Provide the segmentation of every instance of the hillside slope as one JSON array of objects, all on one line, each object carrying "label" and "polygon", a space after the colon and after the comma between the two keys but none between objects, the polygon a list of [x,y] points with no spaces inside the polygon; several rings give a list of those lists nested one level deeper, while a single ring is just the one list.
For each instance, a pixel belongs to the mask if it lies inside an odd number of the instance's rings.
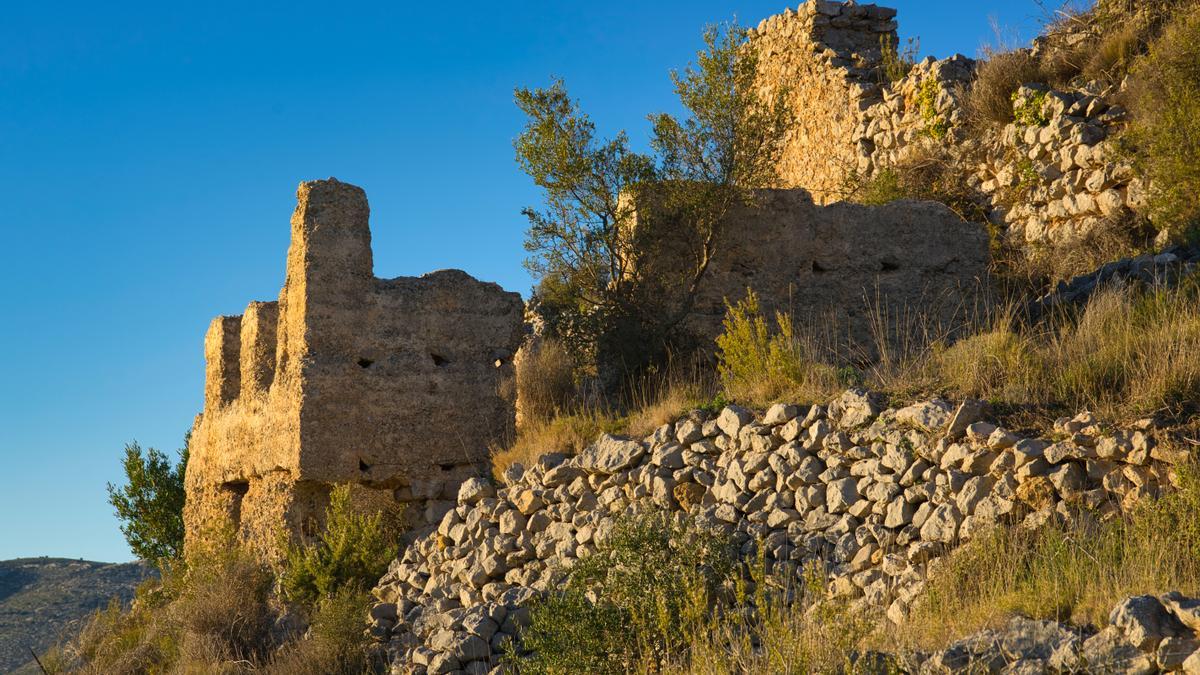
[{"label": "hillside slope", "polygon": [[107,604],[112,597],[119,597],[124,601],[131,599],[135,588],[151,571],[151,567],[139,562],[119,564],[52,558],[27,558],[0,562],[0,672],[38,672],[30,655],[30,648],[40,654],[54,643],[68,624]]}]

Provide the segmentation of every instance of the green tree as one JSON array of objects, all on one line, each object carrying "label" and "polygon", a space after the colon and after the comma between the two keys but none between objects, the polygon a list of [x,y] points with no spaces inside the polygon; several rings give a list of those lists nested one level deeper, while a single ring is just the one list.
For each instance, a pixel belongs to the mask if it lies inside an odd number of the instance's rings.
[{"label": "green tree", "polygon": [[144,451],[137,442],[126,445],[123,466],[127,482],[121,486],[107,484],[109,499],[121,523],[121,529],[133,553],[142,559],[153,561],[178,558],[182,552],[184,539],[183,510],[185,499],[184,480],[188,458],[189,432],[179,453],[179,460],[173,467],[165,454],[153,448]]},{"label": "green tree", "polygon": [[678,328],[691,310],[699,286],[722,242],[723,226],[731,209],[754,202],[754,190],[775,184],[788,116],[784,91],[765,99],[755,86],[759,61],[756,45],[735,23],[706,28],[696,63],[672,75],[676,93],[687,114],[682,119],[665,113],[650,116],[653,128],[650,154],[634,152],[624,131],[609,139],[598,139],[594,123],[569,96],[561,80],[544,89],[517,89],[516,101],[529,120],[515,143],[518,164],[543,191],[543,209],[525,208],[530,225],[526,238],[527,266],[540,280],[534,297],[551,331],[586,360],[627,372],[639,368],[679,343]]}]

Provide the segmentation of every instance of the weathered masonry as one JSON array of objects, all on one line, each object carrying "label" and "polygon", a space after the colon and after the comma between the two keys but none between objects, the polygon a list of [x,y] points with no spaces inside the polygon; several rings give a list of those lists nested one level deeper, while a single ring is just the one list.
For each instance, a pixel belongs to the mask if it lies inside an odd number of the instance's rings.
[{"label": "weathered masonry", "polygon": [[352,483],[359,501],[410,502],[417,521],[435,522],[452,503],[460,483],[486,463],[488,444],[499,441],[512,426],[514,410],[512,398],[502,392],[523,333],[523,306],[520,296],[453,269],[387,280],[374,278],[366,196],[363,189],[331,179],[300,184],[284,285],[277,302],[251,302],[243,315],[216,317],[205,338],[206,371],[205,406],[193,430],[185,515],[189,545],[210,533],[228,528],[260,551],[271,553],[281,530],[292,535],[314,532],[334,483]]}]

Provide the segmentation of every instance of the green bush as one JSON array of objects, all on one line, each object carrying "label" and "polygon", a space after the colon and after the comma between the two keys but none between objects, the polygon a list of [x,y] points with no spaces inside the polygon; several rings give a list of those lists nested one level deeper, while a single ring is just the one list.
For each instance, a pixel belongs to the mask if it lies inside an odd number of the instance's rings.
[{"label": "green bush", "polygon": [[1135,150],[1140,170],[1149,180],[1150,216],[1155,225],[1180,237],[1195,237],[1200,227],[1200,126],[1200,7],[1183,12],[1166,27],[1161,37],[1151,44],[1149,51],[1133,69],[1137,84],[1131,106],[1134,113],[1134,123],[1129,139]]},{"label": "green bush", "polygon": [[373,642],[364,624],[364,618],[374,601],[369,593],[356,587],[345,586],[317,602],[308,634],[302,639],[286,645],[272,657],[267,672],[282,675],[322,675],[332,673],[362,674],[378,671],[381,664],[372,650]]},{"label": "green bush", "polygon": [[735,304],[726,303],[727,308],[721,335],[716,338],[718,371],[726,394],[733,399],[751,402],[765,402],[787,394],[815,400],[825,396],[837,387],[837,370],[809,357],[810,350],[796,334],[790,316],[777,312],[774,329],[762,314],[756,293],[748,289],[746,297]]},{"label": "green bush", "polygon": [[619,519],[594,553],[580,560],[569,572],[564,588],[532,606],[532,622],[521,634],[521,648],[530,653],[516,660],[521,673],[553,673],[574,672],[625,673],[641,665],[655,669],[677,657],[690,641],[695,628],[703,624],[713,610],[723,585],[730,579],[734,569],[732,544],[726,537],[701,526],[681,514],[653,511]]},{"label": "green bush", "polygon": [[400,530],[399,517],[385,512],[363,513],[354,508],[349,485],[339,485],[333,489],[326,515],[325,527],[314,543],[289,544],[285,565],[280,580],[285,598],[314,608],[321,599],[333,596],[338,591],[347,587],[365,588],[376,583],[398,552]]},{"label": "green bush", "polygon": [[121,529],[133,553],[141,559],[149,561],[178,558],[183,550],[184,537],[183,510],[185,498],[184,479],[188,457],[189,434],[185,439],[184,447],[179,451],[179,462],[173,467],[163,453],[151,447],[144,452],[136,441],[126,446],[123,467],[127,483],[121,486],[107,485],[109,500],[121,522]]}]

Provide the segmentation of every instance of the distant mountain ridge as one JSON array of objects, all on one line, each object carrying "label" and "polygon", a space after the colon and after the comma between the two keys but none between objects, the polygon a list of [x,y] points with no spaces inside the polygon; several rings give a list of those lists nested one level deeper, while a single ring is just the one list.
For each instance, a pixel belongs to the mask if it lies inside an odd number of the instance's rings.
[{"label": "distant mountain ridge", "polygon": [[79,620],[95,609],[105,607],[114,596],[125,602],[129,601],[139,583],[154,572],[152,567],[141,562],[119,564],[56,558],[24,558],[0,562],[0,673],[38,673],[29,650],[40,654],[54,644],[73,621]]}]

